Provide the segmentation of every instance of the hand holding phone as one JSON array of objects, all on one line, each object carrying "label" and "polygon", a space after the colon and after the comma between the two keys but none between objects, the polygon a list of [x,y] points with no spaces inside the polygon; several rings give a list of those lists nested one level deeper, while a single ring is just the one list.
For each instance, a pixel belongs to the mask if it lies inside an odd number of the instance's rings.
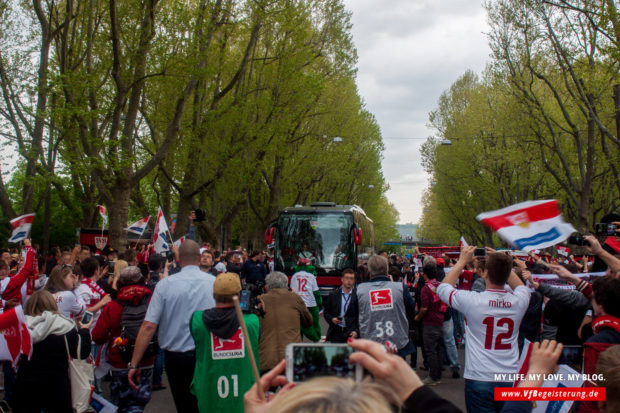
[{"label": "hand holding phone", "polygon": [[352,348],[346,344],[334,343],[292,343],[286,346],[286,376],[288,381],[299,383],[316,377],[329,376],[334,376],[346,378],[352,378],[359,382],[362,379],[363,369],[361,365],[355,365],[349,362],[349,358],[353,352]]},{"label": "hand holding phone", "polygon": [[370,340],[360,339],[351,341],[350,345],[355,351],[350,358],[351,362],[363,367],[372,374],[376,381],[385,383],[388,387],[394,390],[401,401],[404,402],[412,392],[423,386],[423,384],[420,378],[404,359],[397,355],[386,352],[384,346]]}]

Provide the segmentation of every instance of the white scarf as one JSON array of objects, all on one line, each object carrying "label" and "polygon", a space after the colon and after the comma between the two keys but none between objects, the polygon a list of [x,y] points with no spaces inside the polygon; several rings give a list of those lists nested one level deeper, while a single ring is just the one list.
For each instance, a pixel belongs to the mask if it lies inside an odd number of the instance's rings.
[{"label": "white scarf", "polygon": [[63,335],[74,329],[76,325],[74,321],[60,314],[46,311],[37,316],[30,316],[26,315],[26,323],[34,344],[42,341],[51,334],[56,335]]}]

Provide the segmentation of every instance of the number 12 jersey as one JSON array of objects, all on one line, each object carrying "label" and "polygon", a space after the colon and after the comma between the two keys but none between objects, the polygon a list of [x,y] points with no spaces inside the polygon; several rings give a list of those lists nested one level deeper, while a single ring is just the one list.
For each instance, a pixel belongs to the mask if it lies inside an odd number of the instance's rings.
[{"label": "number 12 jersey", "polygon": [[494,381],[495,374],[513,374],[517,372],[519,355],[517,341],[520,323],[529,304],[530,290],[524,286],[518,286],[514,291],[498,290],[490,289],[480,293],[471,291],[459,290],[443,282],[437,289],[437,293],[443,301],[464,315],[465,319],[465,333],[466,341],[464,378],[481,381]]}]

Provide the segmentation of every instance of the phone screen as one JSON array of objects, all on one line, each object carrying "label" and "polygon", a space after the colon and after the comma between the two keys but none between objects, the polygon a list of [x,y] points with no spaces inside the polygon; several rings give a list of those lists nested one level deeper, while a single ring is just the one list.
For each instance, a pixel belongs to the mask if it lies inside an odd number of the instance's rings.
[{"label": "phone screen", "polygon": [[485,257],[486,255],[486,249],[484,248],[476,248],[474,252],[474,256],[479,257]]},{"label": "phone screen", "polygon": [[241,290],[240,295],[240,299],[239,301],[240,307],[242,311],[249,311],[250,303],[251,292],[248,290]]},{"label": "phone screen", "polygon": [[292,377],[294,382],[302,382],[316,377],[329,376],[333,376],[356,379],[356,366],[349,363],[349,357],[353,350],[350,346],[346,345],[329,344],[313,345],[294,344],[292,347],[292,353],[291,358],[293,363],[292,370]]},{"label": "phone screen", "polygon": [[88,324],[92,318],[93,314],[92,313],[87,311],[88,312],[85,312],[81,320],[81,323],[84,324]]}]

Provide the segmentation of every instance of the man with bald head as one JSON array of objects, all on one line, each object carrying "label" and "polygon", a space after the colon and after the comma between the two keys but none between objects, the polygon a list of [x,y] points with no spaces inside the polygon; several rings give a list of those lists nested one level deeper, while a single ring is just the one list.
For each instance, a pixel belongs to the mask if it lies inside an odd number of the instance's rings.
[{"label": "man with bald head", "polygon": [[215,277],[200,270],[200,248],[195,241],[186,239],[178,249],[181,271],[159,281],[155,289],[137,339],[129,369],[129,381],[133,388],[140,376],[138,367],[147,346],[157,331],[159,344],[165,354],[165,367],[177,412],[198,412],[196,397],[190,393],[190,387],[194,373],[195,363],[195,344],[190,332],[189,322],[194,312],[215,307],[213,292]]}]

